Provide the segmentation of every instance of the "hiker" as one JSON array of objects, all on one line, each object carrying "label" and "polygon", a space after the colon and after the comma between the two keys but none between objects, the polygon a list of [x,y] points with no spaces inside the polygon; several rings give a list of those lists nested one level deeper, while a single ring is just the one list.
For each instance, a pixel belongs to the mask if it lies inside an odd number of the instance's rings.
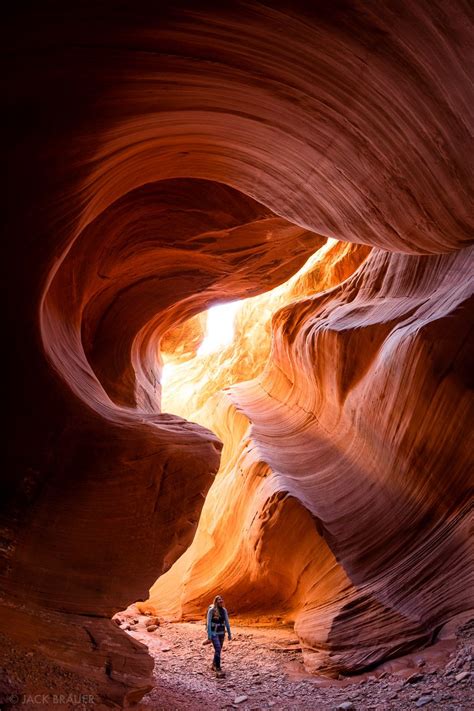
[{"label": "hiker", "polygon": [[221,651],[223,646],[225,635],[225,631],[227,630],[229,642],[232,638],[227,609],[223,606],[224,602],[222,596],[218,595],[214,599],[213,604],[209,606],[207,613],[207,630],[208,640],[212,642],[215,652],[212,666],[212,670],[220,674],[221,673]]}]

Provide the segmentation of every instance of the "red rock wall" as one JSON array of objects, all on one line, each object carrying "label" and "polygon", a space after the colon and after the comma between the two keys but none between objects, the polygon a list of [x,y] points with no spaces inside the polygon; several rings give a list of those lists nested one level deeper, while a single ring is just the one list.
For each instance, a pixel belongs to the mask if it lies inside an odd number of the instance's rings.
[{"label": "red rock wall", "polygon": [[[342,623],[366,619],[360,648],[372,649],[378,613],[403,641],[435,626],[465,604],[466,576],[464,518],[468,424],[467,378],[470,173],[468,167],[471,91],[466,68],[471,17],[465,2],[397,2],[274,5],[232,3],[219,9],[193,3],[156,9],[155,3],[82,3],[75,9],[53,1],[12,16],[3,45],[11,57],[5,154],[9,169],[5,262],[7,266],[11,404],[10,465],[5,469],[2,502],[2,591],[9,602],[67,615],[105,616],[146,593],[147,586],[178,557],[191,541],[203,500],[218,467],[220,443],[210,431],[158,411],[158,343],[165,331],[224,296],[235,298],[263,291],[288,278],[322,242],[318,234],[377,247],[364,270],[341,290],[281,313],[274,363],[292,376],[283,386],[270,366],[263,382],[273,401],[256,387],[238,389],[234,397],[252,420],[254,441],[285,489],[293,488],[295,502],[281,520],[297,520],[302,506],[325,522],[328,545],[354,586],[367,588],[374,614],[341,611],[328,638],[336,650]],[[355,494],[342,476],[314,467],[336,443],[314,430],[313,415],[332,433],[340,419],[338,452]],[[426,596],[398,591],[414,540],[417,556],[430,563],[405,582],[421,584]],[[341,522],[369,507],[370,545]],[[297,622],[301,636],[311,644],[320,638],[318,616],[307,613]],[[64,662],[64,635],[41,652]],[[334,663],[355,667],[365,662],[355,652]],[[128,645],[121,631],[111,629],[111,646]],[[307,459],[300,465],[292,454],[309,446]],[[311,423],[301,427],[300,407],[309,411]],[[286,452],[281,428],[293,438]]]},{"label": "red rock wall", "polygon": [[[449,617],[472,606],[472,595],[462,581],[473,575],[469,541],[471,465],[472,454],[464,436],[466,423],[472,422],[472,398],[469,391],[472,344],[469,337],[472,290],[468,276],[472,263],[467,253],[448,257],[391,257],[374,251],[354,277],[333,292],[292,306],[279,314],[274,362],[260,384],[235,391],[235,400],[253,423],[252,434],[262,456],[275,473],[275,488],[296,498],[314,515],[324,538],[353,587],[329,605],[310,590],[296,613],[296,628],[306,646],[306,666],[327,671],[353,671],[430,639]],[[407,277],[411,265],[417,273],[416,281]],[[435,288],[426,288],[433,277]]]},{"label": "red rock wall", "polygon": [[[469,251],[443,257],[394,256],[374,250],[349,279],[327,291],[291,303],[273,316],[273,349],[265,371],[254,380],[231,388],[217,403],[212,401],[192,416],[216,431],[224,443],[220,470],[206,500],[193,544],[175,565],[153,585],[146,607],[174,619],[196,617],[218,589],[236,616],[277,617],[296,622],[308,669],[330,674],[353,672],[430,641],[444,622],[472,605],[470,587],[459,583],[473,574],[469,541],[471,464],[471,448],[464,438],[466,423],[472,422],[470,312],[472,305],[472,257]],[[237,340],[233,345],[235,369],[249,347]],[[338,247],[324,258],[329,271]],[[407,278],[416,260],[417,279]],[[199,389],[203,376],[199,368],[194,386]],[[306,275],[300,281],[316,285]]]}]

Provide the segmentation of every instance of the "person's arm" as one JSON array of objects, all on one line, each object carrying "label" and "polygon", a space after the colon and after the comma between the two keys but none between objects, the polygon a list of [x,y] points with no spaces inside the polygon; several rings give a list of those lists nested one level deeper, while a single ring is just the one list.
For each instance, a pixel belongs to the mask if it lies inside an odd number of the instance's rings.
[{"label": "person's arm", "polygon": [[208,639],[211,640],[211,636],[212,630],[211,626],[212,614],[212,608],[209,608],[207,614],[207,629]]},{"label": "person's arm", "polygon": [[230,627],[228,614],[226,609],[224,607],[224,616],[225,626],[227,630],[229,640],[233,638],[232,637]]}]

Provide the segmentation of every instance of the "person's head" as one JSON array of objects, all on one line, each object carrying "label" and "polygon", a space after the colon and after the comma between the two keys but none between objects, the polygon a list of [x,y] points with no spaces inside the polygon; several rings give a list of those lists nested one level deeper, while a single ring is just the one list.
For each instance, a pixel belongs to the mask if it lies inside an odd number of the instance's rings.
[{"label": "person's head", "polygon": [[224,604],[224,601],[221,595],[216,595],[213,602],[213,606],[216,611],[220,608],[222,608]]}]

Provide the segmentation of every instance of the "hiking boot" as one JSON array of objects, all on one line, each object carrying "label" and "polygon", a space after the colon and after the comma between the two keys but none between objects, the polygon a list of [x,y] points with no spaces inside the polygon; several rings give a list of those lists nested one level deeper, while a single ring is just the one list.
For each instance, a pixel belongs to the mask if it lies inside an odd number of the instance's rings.
[{"label": "hiking boot", "polygon": [[213,661],[211,668],[212,671],[218,671],[218,670],[214,662]]}]

